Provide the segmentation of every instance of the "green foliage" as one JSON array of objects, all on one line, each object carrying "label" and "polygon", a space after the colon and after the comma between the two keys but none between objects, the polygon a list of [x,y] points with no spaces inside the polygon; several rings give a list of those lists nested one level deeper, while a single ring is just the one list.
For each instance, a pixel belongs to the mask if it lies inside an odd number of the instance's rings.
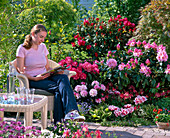
[{"label": "green foliage", "polygon": [[118,0],[94,0],[95,3],[92,8],[92,11],[89,11],[90,16],[95,17],[97,17],[103,20],[107,20],[112,16],[117,16],[119,14],[123,16],[123,17],[127,17],[129,20],[130,21],[135,23],[136,25],[138,21],[140,16],[140,10],[139,12],[140,7],[142,7],[146,5],[150,0]]},{"label": "green foliage", "polygon": [[151,4],[150,2],[146,7],[142,9],[141,16],[141,18],[137,27],[137,31],[135,33],[135,39],[145,40],[151,43],[155,41],[158,44],[162,44],[167,47],[167,51],[169,55],[170,53],[170,49],[169,44],[170,46],[169,36],[170,38],[169,32],[169,28],[170,28],[169,24],[170,10],[168,4],[169,6],[169,0],[151,0]]},{"label": "green foliage", "polygon": [[156,106],[152,104],[149,104],[145,105],[140,106],[139,110],[138,108],[138,112],[136,112],[138,118],[139,117],[144,118],[152,121],[155,117],[155,114],[153,112],[154,109],[158,109],[158,106]]},{"label": "green foliage", "polygon": [[111,116],[112,114],[111,110],[110,112],[106,104],[103,105],[101,104],[99,105],[94,108],[90,109],[89,114],[90,112],[90,115],[88,119],[86,120],[89,120],[93,122],[102,122],[100,121],[104,122],[108,119],[107,118]]},{"label": "green foliage", "polygon": [[33,8],[27,9],[23,11],[19,14],[18,19],[20,23],[18,26],[20,26],[15,30],[19,33],[17,34],[25,34],[25,35],[29,34],[32,27],[36,24],[41,23],[46,26],[47,30],[51,30],[51,34],[50,38],[51,42],[53,42],[57,41],[60,37],[61,36],[57,36],[61,33],[61,29],[63,29],[60,24],[61,21],[63,26],[64,25],[67,30],[69,27],[73,27],[75,20],[75,11],[72,6],[72,5],[62,0],[48,0],[46,1],[42,0],[35,6]]},{"label": "green foliage", "polygon": [[170,98],[169,97],[165,97],[167,98],[157,99],[157,100],[152,103],[160,108],[166,109],[170,110]]}]

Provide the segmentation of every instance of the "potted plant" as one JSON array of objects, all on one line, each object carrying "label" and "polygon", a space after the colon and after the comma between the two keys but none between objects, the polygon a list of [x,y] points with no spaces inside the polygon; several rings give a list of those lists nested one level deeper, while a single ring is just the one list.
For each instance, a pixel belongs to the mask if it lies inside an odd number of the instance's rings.
[{"label": "potted plant", "polygon": [[170,111],[169,111],[166,109],[157,109],[159,110],[154,109],[153,111],[155,115],[156,114],[155,118],[154,119],[155,123],[157,124],[158,128],[163,129],[170,129],[169,123],[170,125],[169,120],[170,122]]}]

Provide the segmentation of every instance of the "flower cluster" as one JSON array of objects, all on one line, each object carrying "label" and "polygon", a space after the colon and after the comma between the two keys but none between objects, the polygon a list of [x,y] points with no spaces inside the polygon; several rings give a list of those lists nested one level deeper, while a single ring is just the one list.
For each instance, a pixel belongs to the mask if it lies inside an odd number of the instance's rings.
[{"label": "flower cluster", "polygon": [[135,105],[136,105],[144,103],[147,99],[145,96],[142,96],[138,95],[135,99],[135,101],[134,99]]},{"label": "flower cluster", "polygon": [[[125,106],[124,104],[124,108],[120,108],[116,106],[112,105],[111,105],[107,108],[115,113],[114,114],[117,118],[119,116],[123,117],[131,113],[133,113],[136,108],[137,107],[135,107],[130,104],[126,104]],[[137,96],[134,101],[135,102],[135,106],[136,105],[143,103],[147,100],[145,96]]]},{"label": "flower cluster", "polygon": [[89,110],[91,109],[91,105],[88,104],[90,103],[84,102],[78,104],[79,111],[81,115],[85,115],[88,114]]},{"label": "flower cluster", "polygon": [[[85,137],[89,137],[89,138],[93,136],[95,136],[97,138],[101,138],[102,134],[103,134],[102,132],[98,130],[94,131],[90,131],[88,128],[88,125],[84,124],[85,123],[80,124],[76,122],[71,121],[73,120],[69,120],[67,121],[62,122],[64,123],[57,122],[57,123],[54,127],[53,125],[49,127],[49,129],[52,133],[53,131],[53,137],[58,136],[65,138],[69,137],[76,138]],[[46,137],[48,136],[47,134]]]},{"label": "flower cluster", "polygon": [[41,135],[41,131],[40,130],[36,130],[36,127],[30,126],[25,127],[21,125],[21,122],[17,122],[11,121],[11,122],[9,125],[7,122],[3,121],[0,124],[0,137],[24,137],[24,135],[27,137],[35,137],[33,136],[37,137]]},{"label": "flower cluster", "polygon": [[157,47],[157,57],[156,57],[159,62],[163,62],[162,61],[166,62],[168,58],[168,56],[165,50],[166,50],[166,47],[163,47],[163,45],[159,45],[161,46]]},{"label": "flower cluster", "polygon": [[74,89],[74,94],[78,102],[79,101],[82,102],[80,101],[86,102],[84,101],[91,102],[97,104],[101,103],[103,100],[103,103],[106,99],[107,97],[108,99],[108,94],[106,93],[106,89],[105,85],[101,84],[98,81],[94,81],[90,84],[92,85],[88,87],[90,88],[88,88],[83,81],[83,83],[80,84],[82,85],[77,85]]},{"label": "flower cluster", "polygon": [[[156,115],[154,119],[155,123],[160,122],[169,123],[170,119],[170,111],[167,109],[157,109],[159,110],[155,109],[153,111],[154,116],[155,115]],[[169,124],[168,123],[168,125],[169,125]]]},{"label": "flower cluster", "polygon": [[87,76],[87,74],[85,73],[97,74],[95,73],[99,74],[99,71],[98,66],[94,61],[92,64],[86,61],[83,63],[79,63],[76,61],[74,61],[70,58],[72,57],[66,57],[66,58],[60,61],[59,64],[62,66],[69,66],[71,67],[67,70],[75,71],[76,73],[77,74],[72,77],[74,80],[78,80],[78,79],[82,80],[86,80]]},{"label": "flower cluster", "polygon": [[117,17],[109,17],[111,18],[107,21],[109,22],[102,22],[104,21],[99,22],[99,18],[92,18],[84,19],[84,20],[83,24],[78,26],[78,31],[77,35],[74,36],[75,42],[73,42],[71,43],[74,49],[75,47],[76,51],[77,49],[81,52],[82,51],[86,52],[88,55],[94,59],[99,59],[99,57],[103,57],[107,52],[109,50],[119,48],[119,49],[123,49],[123,47],[119,47],[120,45],[116,47],[114,46],[118,43],[124,45],[132,35],[133,31],[137,28],[135,28],[135,24],[130,22],[127,18],[122,18],[121,15],[117,15]]}]

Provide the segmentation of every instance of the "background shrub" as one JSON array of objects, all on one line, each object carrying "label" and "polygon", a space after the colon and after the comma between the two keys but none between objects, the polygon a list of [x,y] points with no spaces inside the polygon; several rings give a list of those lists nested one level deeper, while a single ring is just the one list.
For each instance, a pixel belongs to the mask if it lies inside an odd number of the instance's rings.
[{"label": "background shrub", "polygon": [[170,18],[169,5],[168,7],[169,1],[167,0],[151,0],[151,2],[143,8],[141,14],[141,18],[136,28],[137,28],[137,31],[135,32],[135,36],[134,38],[138,40],[145,40],[150,43],[154,42],[154,41],[158,44],[162,44],[167,47],[167,52],[170,56],[170,46],[169,48],[170,43],[169,38],[170,38],[169,31],[170,26],[169,25],[169,16]]},{"label": "background shrub", "polygon": [[138,21],[140,16],[140,10],[139,12],[140,7],[142,7],[146,5],[150,0],[117,0],[95,0],[95,3],[92,8],[92,11],[89,11],[89,15],[96,18],[97,17],[101,19],[102,20],[107,20],[111,17],[119,15],[122,15],[123,18],[127,17],[129,21],[135,23],[136,25]]}]

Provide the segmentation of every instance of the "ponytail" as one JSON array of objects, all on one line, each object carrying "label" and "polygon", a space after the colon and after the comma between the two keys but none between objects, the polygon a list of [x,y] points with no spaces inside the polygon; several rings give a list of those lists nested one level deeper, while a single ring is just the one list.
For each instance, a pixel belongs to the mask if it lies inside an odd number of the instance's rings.
[{"label": "ponytail", "polygon": [[32,45],[32,38],[30,34],[26,36],[24,42],[23,47],[27,48],[25,49],[30,49]]}]

